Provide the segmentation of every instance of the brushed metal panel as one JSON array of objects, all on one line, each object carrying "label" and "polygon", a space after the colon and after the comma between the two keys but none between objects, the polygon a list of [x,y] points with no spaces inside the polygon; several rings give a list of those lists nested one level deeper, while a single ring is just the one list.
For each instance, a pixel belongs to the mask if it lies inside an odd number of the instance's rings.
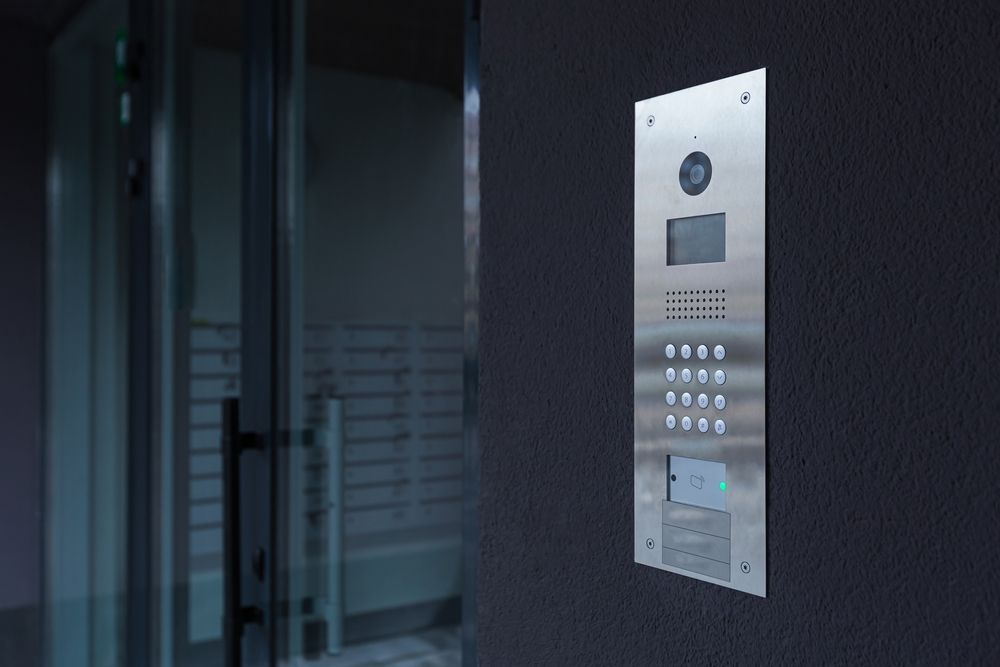
[{"label": "brushed metal panel", "polygon": [[722,580],[728,582],[731,575],[729,564],[667,548],[662,548],[662,561],[665,566],[673,569],[670,571],[678,570],[683,574],[694,572],[709,578],[706,581]]},{"label": "brushed metal panel", "polygon": [[[634,395],[634,557],[636,562],[761,596],[766,595],[765,430],[765,70],[760,70],[642,101],[635,104]],[[726,463],[727,510],[731,517],[731,572],[725,578],[665,562],[656,542],[661,536],[669,454]],[[726,213],[726,262],[666,266],[667,220],[718,213]],[[722,393],[726,399],[725,409],[667,406],[664,393],[670,389],[663,373],[668,368],[726,372],[724,385],[675,384],[674,391]],[[693,196],[685,193],[678,182],[681,161],[697,150],[711,158],[711,181],[703,193]],[[725,345],[725,360],[667,359],[663,351],[666,345]],[[683,416],[725,420],[725,434],[665,428],[666,415],[674,414],[679,424]]]},{"label": "brushed metal panel", "polygon": [[668,548],[726,563],[730,563],[730,540],[690,530],[680,528],[664,524],[662,528],[662,546]]},{"label": "brushed metal panel", "polygon": [[662,501],[662,523],[727,539],[731,539],[731,517],[728,513],[667,501]]}]

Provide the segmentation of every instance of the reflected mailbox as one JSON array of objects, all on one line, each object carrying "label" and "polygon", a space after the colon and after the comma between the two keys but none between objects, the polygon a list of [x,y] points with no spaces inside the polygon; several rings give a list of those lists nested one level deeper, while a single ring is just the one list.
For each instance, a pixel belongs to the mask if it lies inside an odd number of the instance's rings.
[{"label": "reflected mailbox", "polygon": [[765,434],[765,72],[763,69],[635,103],[634,417],[635,562],[761,596],[766,594]]}]

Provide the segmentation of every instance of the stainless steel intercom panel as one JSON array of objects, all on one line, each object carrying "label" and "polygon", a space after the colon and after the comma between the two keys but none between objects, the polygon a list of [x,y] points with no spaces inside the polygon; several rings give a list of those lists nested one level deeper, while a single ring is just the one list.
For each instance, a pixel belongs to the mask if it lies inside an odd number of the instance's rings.
[{"label": "stainless steel intercom panel", "polygon": [[765,394],[765,70],[763,69],[635,103],[634,428],[635,562],[761,596],[766,594]]}]

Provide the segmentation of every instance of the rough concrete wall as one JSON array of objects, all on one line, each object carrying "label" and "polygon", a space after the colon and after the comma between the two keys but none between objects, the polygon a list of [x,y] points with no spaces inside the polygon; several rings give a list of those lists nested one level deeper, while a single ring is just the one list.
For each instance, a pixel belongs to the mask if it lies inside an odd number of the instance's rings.
[{"label": "rough concrete wall", "polygon": [[21,25],[0,24],[0,241],[0,664],[32,665],[39,661],[42,548],[41,539],[42,443],[40,433],[42,407],[44,226],[45,222],[45,75],[47,38],[39,30]]},{"label": "rough concrete wall", "polygon": [[[999,439],[1000,209],[998,198],[1000,12],[993,2],[817,3],[503,0],[485,0],[482,15],[481,509],[480,650],[483,665],[811,664],[980,664],[1000,662]],[[768,66],[768,523],[769,597],[763,600],[632,563],[632,327],[633,101]]]}]

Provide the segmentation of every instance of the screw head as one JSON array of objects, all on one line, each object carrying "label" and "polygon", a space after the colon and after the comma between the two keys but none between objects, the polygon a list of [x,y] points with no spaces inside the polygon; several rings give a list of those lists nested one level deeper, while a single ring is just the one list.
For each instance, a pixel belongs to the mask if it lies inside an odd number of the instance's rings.
[{"label": "screw head", "polygon": [[751,571],[751,567],[749,563],[747,561],[743,561],[740,566],[741,571],[745,574],[749,573]]},{"label": "screw head", "polygon": [[750,100],[750,93],[748,92],[743,92],[740,99],[743,104],[747,104]]},{"label": "screw head", "polygon": [[653,126],[655,122],[655,118],[653,115],[649,115],[648,117],[647,115],[646,123],[648,127],[652,127]]},{"label": "screw head", "polygon": [[655,541],[651,538],[647,538],[646,543],[647,548],[649,549],[653,549],[655,545]]}]

